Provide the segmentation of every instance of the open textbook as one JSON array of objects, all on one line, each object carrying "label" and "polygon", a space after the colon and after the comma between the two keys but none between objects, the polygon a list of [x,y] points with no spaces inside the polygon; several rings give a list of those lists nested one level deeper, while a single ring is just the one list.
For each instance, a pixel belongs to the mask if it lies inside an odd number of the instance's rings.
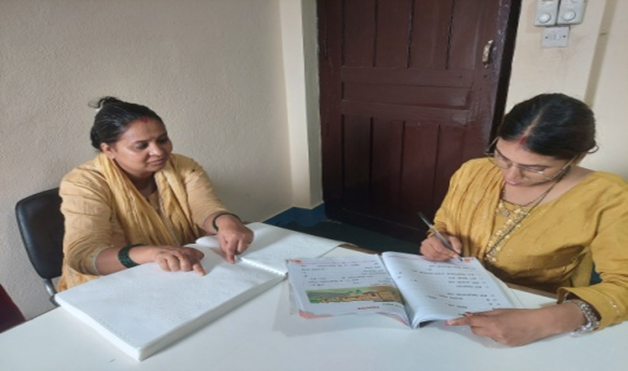
[{"label": "open textbook", "polygon": [[144,264],[93,280],[57,294],[56,299],[60,306],[88,324],[133,358],[142,360],[164,347],[188,334],[283,280],[287,274],[285,260],[291,258],[319,257],[343,243],[259,223],[248,224],[256,236],[246,252],[239,256],[235,264],[229,264],[221,256],[217,240],[213,237],[203,237],[190,246],[205,252],[205,256],[201,262],[207,274],[201,277],[196,272],[165,272],[154,263]]},{"label": "open textbook", "polygon": [[386,252],[381,255],[368,255],[345,257],[329,257],[306,259],[293,259],[288,262],[289,279],[301,316],[311,318],[349,314],[374,313],[389,315],[414,328],[430,321],[451,319],[462,316],[466,313],[513,307],[516,300],[508,294],[508,288],[491,274],[474,258],[453,259],[447,262],[431,262],[418,255],[392,252]]}]

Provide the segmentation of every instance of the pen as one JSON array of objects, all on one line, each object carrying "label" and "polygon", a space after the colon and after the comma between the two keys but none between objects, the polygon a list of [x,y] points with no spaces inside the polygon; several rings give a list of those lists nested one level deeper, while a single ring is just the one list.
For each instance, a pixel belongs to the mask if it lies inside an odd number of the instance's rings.
[{"label": "pen", "polygon": [[[459,253],[455,251],[453,247],[449,242],[440,232],[435,229],[432,223],[420,212],[417,213],[422,220],[434,234],[444,246],[444,247],[457,254]],[[457,260],[461,260],[460,256]]]}]

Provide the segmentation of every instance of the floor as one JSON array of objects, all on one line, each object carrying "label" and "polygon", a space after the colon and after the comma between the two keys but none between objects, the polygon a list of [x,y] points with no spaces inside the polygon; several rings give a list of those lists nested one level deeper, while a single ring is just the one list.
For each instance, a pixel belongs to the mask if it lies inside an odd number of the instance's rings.
[{"label": "floor", "polygon": [[348,224],[332,220],[326,220],[311,226],[303,226],[294,222],[280,227],[336,240],[353,244],[360,247],[380,252],[388,251],[392,251],[414,253],[418,253],[418,241],[415,243],[398,239],[366,229],[361,228]]}]

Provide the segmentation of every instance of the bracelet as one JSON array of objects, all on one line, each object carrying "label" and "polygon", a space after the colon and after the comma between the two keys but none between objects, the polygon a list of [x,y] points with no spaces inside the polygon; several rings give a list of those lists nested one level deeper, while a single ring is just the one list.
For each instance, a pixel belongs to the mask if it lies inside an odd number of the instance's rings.
[{"label": "bracelet", "polygon": [[216,220],[221,216],[228,215],[232,216],[236,218],[241,222],[241,220],[239,216],[230,212],[220,212],[213,218],[212,222],[212,226],[217,233],[219,230],[218,225],[217,227]]},{"label": "bracelet", "polygon": [[600,322],[598,316],[594,311],[591,305],[584,301],[577,299],[568,300],[568,301],[577,305],[583,314],[587,322],[573,332],[574,335],[578,335],[583,334],[594,331],[599,328]]},{"label": "bracelet", "polygon": [[134,247],[140,246],[144,246],[144,244],[131,244],[125,246],[121,249],[119,250],[118,254],[118,258],[121,264],[127,268],[131,268],[135,266],[140,265],[139,264],[135,262],[130,258],[129,253],[130,249]]}]

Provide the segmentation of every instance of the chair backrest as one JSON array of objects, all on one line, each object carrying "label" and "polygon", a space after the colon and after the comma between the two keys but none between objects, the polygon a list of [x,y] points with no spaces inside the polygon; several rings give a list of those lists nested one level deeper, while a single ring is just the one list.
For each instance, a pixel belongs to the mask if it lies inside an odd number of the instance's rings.
[{"label": "chair backrest", "polygon": [[16,205],[16,213],[19,230],[30,260],[36,272],[44,281],[46,288],[52,299],[57,290],[51,280],[61,275],[63,256],[64,217],[60,210],[61,200],[58,187],[29,196],[19,201]]}]

